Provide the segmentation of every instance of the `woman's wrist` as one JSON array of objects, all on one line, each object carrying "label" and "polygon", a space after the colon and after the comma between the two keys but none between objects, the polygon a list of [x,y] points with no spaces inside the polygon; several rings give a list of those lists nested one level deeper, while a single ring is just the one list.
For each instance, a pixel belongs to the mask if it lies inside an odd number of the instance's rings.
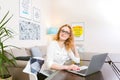
[{"label": "woman's wrist", "polygon": [[63,70],[68,70],[68,66],[67,65],[63,65]]},{"label": "woman's wrist", "polygon": [[79,66],[73,64],[69,65],[68,66],[66,65],[64,66],[64,70],[79,70],[80,69]]}]

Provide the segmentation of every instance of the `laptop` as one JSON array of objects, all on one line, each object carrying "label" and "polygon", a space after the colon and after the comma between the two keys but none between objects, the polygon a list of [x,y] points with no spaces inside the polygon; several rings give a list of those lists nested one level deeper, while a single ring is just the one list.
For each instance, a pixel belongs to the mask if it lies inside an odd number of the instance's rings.
[{"label": "laptop", "polygon": [[83,76],[87,76],[96,72],[100,71],[100,70],[102,67],[108,54],[109,53],[103,53],[101,54],[93,55],[91,59],[90,64],[87,66],[82,66],[81,65],[80,70],[76,71],[70,70],[67,71]]}]

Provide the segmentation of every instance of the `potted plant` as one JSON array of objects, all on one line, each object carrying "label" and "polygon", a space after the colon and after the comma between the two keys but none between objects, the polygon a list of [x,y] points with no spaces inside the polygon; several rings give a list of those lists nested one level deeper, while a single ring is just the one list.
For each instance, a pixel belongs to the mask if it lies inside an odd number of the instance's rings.
[{"label": "potted plant", "polygon": [[11,46],[13,45],[5,45],[5,41],[13,37],[13,33],[10,29],[6,27],[6,25],[12,17],[12,16],[8,18],[7,19],[9,12],[9,10],[5,15],[0,22],[0,80],[5,80],[3,79],[7,80],[9,79],[4,79],[10,77],[11,76],[9,70],[8,71],[8,66],[16,66],[16,63],[15,58],[12,54],[11,52],[7,52],[6,48],[10,47]]}]

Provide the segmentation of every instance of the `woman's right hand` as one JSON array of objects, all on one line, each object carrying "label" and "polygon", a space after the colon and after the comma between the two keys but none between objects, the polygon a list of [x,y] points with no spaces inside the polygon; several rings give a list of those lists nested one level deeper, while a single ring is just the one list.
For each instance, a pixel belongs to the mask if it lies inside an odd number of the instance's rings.
[{"label": "woman's right hand", "polygon": [[68,70],[80,70],[80,67],[76,65],[73,64],[68,66]]}]

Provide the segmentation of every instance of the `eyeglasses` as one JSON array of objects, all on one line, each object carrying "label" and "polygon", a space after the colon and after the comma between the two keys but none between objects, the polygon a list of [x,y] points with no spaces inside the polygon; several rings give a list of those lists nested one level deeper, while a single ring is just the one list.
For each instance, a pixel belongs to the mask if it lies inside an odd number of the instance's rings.
[{"label": "eyeglasses", "polygon": [[70,35],[70,32],[63,30],[61,30],[61,32],[66,34],[69,35]]}]

